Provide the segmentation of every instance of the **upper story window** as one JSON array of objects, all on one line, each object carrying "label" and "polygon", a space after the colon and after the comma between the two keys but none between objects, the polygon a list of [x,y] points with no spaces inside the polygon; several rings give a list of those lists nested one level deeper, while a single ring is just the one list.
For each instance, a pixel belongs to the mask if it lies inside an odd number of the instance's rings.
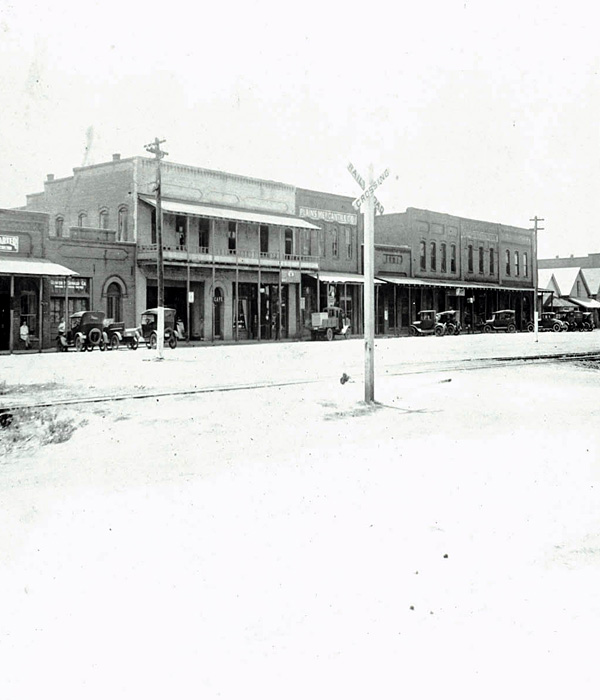
[{"label": "upper story window", "polygon": [[198,244],[199,248],[207,251],[209,247],[210,227],[210,220],[207,218],[198,218]]},{"label": "upper story window", "polygon": [[528,257],[527,252],[523,253],[523,275],[528,278]]},{"label": "upper story window", "polygon": [[56,237],[60,238],[63,237],[64,219],[62,216],[57,216],[55,220],[55,233]]},{"label": "upper story window", "polygon": [[345,233],[346,255],[348,260],[351,260],[353,255],[352,244],[352,232],[350,228],[346,226]]},{"label": "upper story window", "polygon": [[440,244],[440,268],[441,272],[447,272],[447,246],[444,242]]},{"label": "upper story window", "polygon": [[484,273],[484,250],[483,246],[480,246],[478,251],[479,273],[482,274]]},{"label": "upper story window", "polygon": [[182,215],[176,215],[175,220],[176,239],[178,247],[185,247],[187,239],[187,217]]},{"label": "upper story window", "polygon": [[456,273],[456,246],[455,244],[451,244],[450,249],[450,271],[454,273],[455,271]]},{"label": "upper story window", "polygon": [[228,224],[228,249],[230,253],[237,251],[237,222],[229,221]]},{"label": "upper story window", "polygon": [[434,271],[437,269],[437,251],[436,244],[435,242],[431,242],[430,247],[430,269]]},{"label": "upper story window", "polygon": [[269,230],[268,226],[264,225],[259,226],[260,250],[261,253],[268,253],[269,243]]},{"label": "upper story window", "polygon": [[302,230],[302,255],[311,256],[311,234],[310,230]]},{"label": "upper story window", "polygon": [[81,212],[78,216],[78,227],[85,227],[87,224],[87,215],[85,212]]},{"label": "upper story window", "polygon": [[118,208],[117,229],[117,237],[119,241],[128,241],[128,209],[125,205]]},{"label": "upper story window", "polygon": [[153,245],[157,243],[157,220],[156,209],[152,207],[151,214],[151,242]]},{"label": "upper story window", "polygon": [[490,275],[494,275],[495,273],[495,252],[493,248],[490,248],[489,253],[489,267]]},{"label": "upper story window", "polygon": [[426,270],[426,245],[425,241],[421,241],[420,244],[420,269],[422,270]]},{"label": "upper story window", "polygon": [[510,251],[506,249],[505,254],[506,274],[508,276],[510,276],[511,272],[511,266]]},{"label": "upper story window", "polygon": [[514,262],[515,276],[519,276],[520,272],[520,268],[519,253],[515,250],[514,257]]},{"label": "upper story window", "polygon": [[472,272],[474,271],[473,264],[473,246],[469,244],[468,249],[468,272]]},{"label": "upper story window", "polygon": [[581,284],[580,280],[577,280],[576,283],[576,296],[577,298],[581,297]]},{"label": "upper story window", "polygon": [[287,228],[284,233],[285,245],[285,255],[293,255],[293,246],[294,242],[292,229]]},{"label": "upper story window", "polygon": [[108,209],[105,208],[99,211],[99,228],[102,229],[107,229],[108,227]]},{"label": "upper story window", "polygon": [[319,256],[321,257],[325,257],[326,253],[325,238],[325,233],[324,229],[322,229],[318,232],[319,250]]},{"label": "upper story window", "polygon": [[331,236],[332,244],[332,257],[338,258],[339,254],[339,236],[338,229],[334,227],[332,230],[332,238]]}]

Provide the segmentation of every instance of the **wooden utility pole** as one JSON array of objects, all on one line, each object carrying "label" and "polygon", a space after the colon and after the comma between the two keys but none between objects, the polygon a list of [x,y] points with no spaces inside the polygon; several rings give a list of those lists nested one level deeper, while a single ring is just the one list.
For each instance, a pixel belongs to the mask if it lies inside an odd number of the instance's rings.
[{"label": "wooden utility pole", "polygon": [[537,250],[537,239],[538,231],[545,230],[538,226],[539,222],[545,221],[535,216],[530,221],[534,222],[534,228],[530,230],[534,231],[533,248],[532,273],[533,280],[534,294],[534,330],[535,342],[538,342],[538,324],[539,320],[538,305],[538,264],[537,259],[538,255]]},{"label": "wooden utility pole", "polygon": [[161,173],[161,159],[168,153],[160,149],[160,145],[166,140],[159,140],[157,136],[153,142],[145,146],[145,150],[155,155],[157,171],[156,194],[156,227],[157,249],[157,305],[158,309],[157,330],[157,359],[163,359],[164,355],[164,269],[162,235]]}]

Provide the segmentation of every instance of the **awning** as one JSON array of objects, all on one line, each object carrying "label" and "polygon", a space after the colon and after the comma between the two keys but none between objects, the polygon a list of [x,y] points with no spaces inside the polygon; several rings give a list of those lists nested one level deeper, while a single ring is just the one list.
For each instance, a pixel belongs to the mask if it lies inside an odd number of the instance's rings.
[{"label": "awning", "polygon": [[78,276],[78,273],[58,264],[43,259],[25,258],[0,258],[0,275],[38,276],[53,276],[57,277]]},{"label": "awning", "polygon": [[565,299],[559,298],[561,297],[557,297],[553,299],[551,304],[547,304],[555,308],[573,309],[577,308],[577,305]]},{"label": "awning", "polygon": [[356,273],[340,273],[323,271],[318,274],[314,273],[310,273],[310,276],[316,279],[318,278],[320,282],[335,284],[364,284],[364,276]]},{"label": "awning", "polygon": [[[161,207],[164,212],[188,215],[200,217],[279,226],[302,229],[320,230],[320,227],[298,217],[251,211],[244,211],[201,204],[162,199]],[[141,200],[156,207],[156,199],[140,195]]]},{"label": "awning", "polygon": [[569,300],[578,306],[588,309],[600,309],[600,304],[597,300],[591,299],[585,299],[575,298],[569,297]]},{"label": "awning", "polygon": [[376,279],[389,283],[406,286],[439,287],[458,289],[462,288],[467,289],[473,289],[505,291],[515,291],[531,293],[535,290],[531,288],[511,287],[494,285],[483,283],[466,282],[461,280],[445,280],[445,281],[420,278],[400,277],[377,274]]}]

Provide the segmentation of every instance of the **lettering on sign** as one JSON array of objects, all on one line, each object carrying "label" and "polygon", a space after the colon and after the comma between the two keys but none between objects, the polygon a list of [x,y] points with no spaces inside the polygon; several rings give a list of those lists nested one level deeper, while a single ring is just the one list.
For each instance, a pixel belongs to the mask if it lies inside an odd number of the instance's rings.
[{"label": "lettering on sign", "polygon": [[399,265],[403,263],[403,257],[402,255],[398,255],[384,254],[384,263],[389,264],[397,264]]},{"label": "lettering on sign", "polygon": [[389,175],[389,169],[386,169],[363,193],[362,195],[353,202],[353,206],[358,210],[366,200],[373,195],[374,191],[378,188]]},{"label": "lettering on sign", "polygon": [[17,236],[0,235],[0,250],[8,252],[19,252],[19,237]]},{"label": "lettering on sign", "polygon": [[[355,180],[364,191],[366,189],[366,185],[364,180],[353,165],[352,163],[348,163],[348,170]],[[376,197],[374,197],[375,213],[383,215],[384,211],[384,207],[383,206]]]},{"label": "lettering on sign", "polygon": [[[89,294],[89,280],[86,278],[80,278],[72,279],[72,278],[68,280],[68,288],[69,294]],[[65,278],[55,278],[50,280],[51,293],[65,295]]]},{"label": "lettering on sign", "polygon": [[314,209],[305,207],[299,207],[299,217],[315,219],[342,224],[355,225],[357,224],[357,216],[356,214],[325,210]]}]

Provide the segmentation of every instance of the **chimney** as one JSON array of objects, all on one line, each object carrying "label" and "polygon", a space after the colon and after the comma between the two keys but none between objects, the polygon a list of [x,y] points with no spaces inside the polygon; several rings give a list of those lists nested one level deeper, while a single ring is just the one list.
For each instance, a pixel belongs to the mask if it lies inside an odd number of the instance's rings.
[{"label": "chimney", "polygon": [[47,181],[50,182],[54,180],[54,174],[47,174]]},{"label": "chimney", "polygon": [[112,158],[113,162],[119,161],[121,157],[122,156],[118,153],[116,153],[112,155]]}]

